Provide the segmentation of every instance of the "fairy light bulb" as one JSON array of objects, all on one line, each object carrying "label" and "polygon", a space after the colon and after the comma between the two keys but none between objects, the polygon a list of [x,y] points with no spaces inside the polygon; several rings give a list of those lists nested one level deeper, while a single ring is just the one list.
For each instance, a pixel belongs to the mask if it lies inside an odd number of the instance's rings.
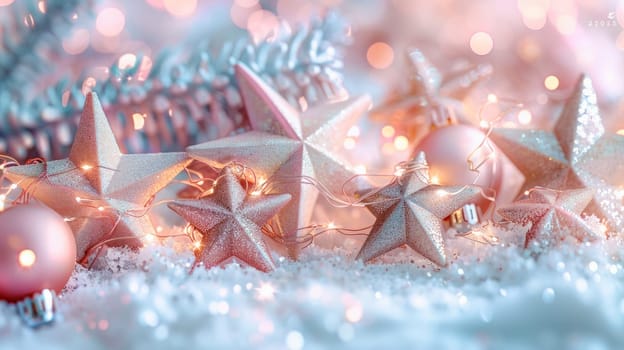
[{"label": "fairy light bulb", "polygon": [[21,251],[20,251],[18,255],[18,261],[20,265],[21,266],[25,268],[29,268],[33,266],[36,261],[36,253],[29,249],[25,249]]}]

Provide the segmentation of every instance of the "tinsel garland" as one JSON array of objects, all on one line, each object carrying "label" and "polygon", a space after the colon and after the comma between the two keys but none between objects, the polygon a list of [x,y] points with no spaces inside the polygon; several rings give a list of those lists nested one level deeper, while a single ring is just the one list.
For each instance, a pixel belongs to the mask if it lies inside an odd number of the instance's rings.
[{"label": "tinsel garland", "polygon": [[49,0],[45,1],[29,0],[24,0],[11,7],[11,14],[7,13],[9,20],[3,21],[0,55],[0,85],[3,94],[9,93],[22,95],[24,87],[22,84],[36,80],[38,74],[46,71],[50,67],[48,55],[52,54],[60,55],[62,51],[61,40],[65,34],[69,32],[75,20],[84,14],[90,14],[94,1],[66,0]]},{"label": "tinsel garland", "polygon": [[[245,63],[274,87],[291,103],[302,109],[321,101],[343,97],[341,49],[350,41],[346,24],[337,15],[330,13],[320,20],[312,21],[309,25],[256,44],[249,38],[226,42],[218,47],[201,45],[186,56],[176,53],[161,53],[146,77],[139,78],[145,59],[139,56],[130,67],[121,67],[116,63],[110,67],[108,79],[89,84],[91,91],[97,92],[121,146],[129,153],[183,150],[188,145],[224,136],[248,128],[238,88],[234,78],[234,63]],[[0,114],[9,120],[0,126],[0,153],[6,153],[20,160],[37,156],[47,159],[58,159],[67,155],[84,100],[83,84],[89,76],[74,84],[61,81],[45,89],[43,93],[29,101],[17,100],[10,104],[1,104]]]}]

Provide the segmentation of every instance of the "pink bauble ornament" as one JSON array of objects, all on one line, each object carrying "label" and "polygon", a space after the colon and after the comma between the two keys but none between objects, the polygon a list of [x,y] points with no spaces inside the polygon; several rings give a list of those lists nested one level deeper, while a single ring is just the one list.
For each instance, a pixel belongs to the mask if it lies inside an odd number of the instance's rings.
[{"label": "pink bauble ornament", "polygon": [[46,206],[35,204],[13,206],[0,214],[0,299],[12,302],[21,300],[45,289],[61,291],[67,282],[73,270],[76,258],[76,245],[71,229],[61,216]]},{"label": "pink bauble ornament", "polygon": [[[454,185],[467,185],[474,184],[486,189],[492,189],[499,193],[502,177],[502,169],[494,153],[479,169],[479,178],[476,172],[469,170],[468,159],[472,152],[483,142],[485,135],[482,131],[470,125],[455,124],[434,129],[423,138],[415,148],[413,156],[424,150],[429,167],[429,171],[431,182],[449,186]],[[475,167],[489,156],[490,150],[484,146],[470,157]],[[491,202],[484,198],[475,203],[485,212],[490,206]]]}]

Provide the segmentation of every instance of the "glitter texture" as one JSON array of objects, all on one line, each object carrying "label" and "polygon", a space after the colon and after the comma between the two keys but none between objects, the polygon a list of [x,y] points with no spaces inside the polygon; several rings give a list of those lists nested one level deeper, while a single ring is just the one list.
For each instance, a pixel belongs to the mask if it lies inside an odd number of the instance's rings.
[{"label": "glitter texture", "polygon": [[[405,244],[426,258],[438,265],[443,266],[447,265],[447,258],[443,236],[444,228],[442,220],[456,210],[466,204],[470,203],[479,198],[480,194],[480,188],[476,186],[448,186],[430,185],[427,172],[407,172],[390,184],[364,199],[363,202],[372,214],[377,218],[369,235],[358,253],[357,258],[368,261]],[[417,160],[421,165],[426,165],[424,153],[420,152]]]},{"label": "glitter texture", "polygon": [[249,196],[229,167],[225,167],[221,173],[217,184],[212,195],[204,199],[179,201],[169,204],[169,207],[202,232],[203,236],[200,249],[196,254],[195,266],[202,264],[207,267],[217,266],[232,257],[236,257],[253,267],[264,272],[272,271],[275,267],[267,246],[264,241],[261,226],[277,214],[280,209],[286,205],[291,198],[290,194],[268,195],[253,197]]},{"label": "glitter texture", "polygon": [[248,133],[192,146],[187,149],[191,157],[215,166],[221,166],[231,161],[236,161],[254,169],[257,175],[275,181],[271,193],[290,193],[294,199],[283,209],[279,219],[285,235],[285,241],[291,257],[296,257],[298,253],[297,237],[298,229],[305,226],[309,223],[319,192],[314,186],[302,184],[302,177],[310,177],[319,180],[331,191],[338,193],[346,181],[353,177],[355,173],[350,166],[335,156],[342,143],[337,141],[341,135],[346,135],[348,131],[366,111],[370,105],[370,97],[362,97],[324,105],[307,111],[302,115],[293,108],[274,90],[265,83],[254,73],[243,65],[237,65],[238,81],[253,131]]},{"label": "glitter texture", "polygon": [[491,134],[491,138],[524,175],[525,179],[522,191],[538,186],[559,189],[589,188],[594,190],[593,200],[588,207],[588,211],[599,215],[608,221],[612,230],[624,231],[624,208],[622,201],[621,189],[624,185],[624,155],[621,151],[624,147],[624,136],[615,134],[606,134],[598,110],[596,96],[590,79],[582,75],[577,84],[574,93],[568,100],[553,132],[534,130],[508,129],[497,129]]},{"label": "glitter texture", "polygon": [[454,119],[460,117],[463,110],[461,100],[467,96],[471,90],[481,82],[489,78],[492,73],[492,67],[487,64],[466,67],[455,71],[443,77],[439,70],[431,64],[425,55],[419,49],[412,49],[406,54],[409,71],[408,79],[404,79],[407,85],[400,88],[384,104],[372,111],[372,117],[377,120],[382,121],[390,120],[412,139],[419,139],[429,131],[431,125],[445,125],[449,118]]},{"label": "glitter texture", "polygon": [[562,192],[544,189],[532,189],[527,199],[518,201],[512,205],[501,208],[497,212],[505,219],[523,225],[532,224],[526,235],[525,247],[529,245],[532,241],[536,241],[542,245],[548,245],[564,239],[570,235],[581,241],[595,239],[599,237],[580,217],[580,213],[585,209],[592,199],[593,191],[589,189],[582,189],[563,191]]},{"label": "glitter texture", "polygon": [[173,153],[125,155],[121,153],[96,95],[88,94],[69,158],[45,163],[19,166],[7,169],[6,177],[29,192],[36,198],[67,218],[76,238],[78,261],[82,261],[89,249],[105,240],[113,239],[108,245],[119,245],[142,246],[138,237],[154,233],[154,229],[146,212],[146,205],[153,196],[170,182],[190,161],[184,153]]}]

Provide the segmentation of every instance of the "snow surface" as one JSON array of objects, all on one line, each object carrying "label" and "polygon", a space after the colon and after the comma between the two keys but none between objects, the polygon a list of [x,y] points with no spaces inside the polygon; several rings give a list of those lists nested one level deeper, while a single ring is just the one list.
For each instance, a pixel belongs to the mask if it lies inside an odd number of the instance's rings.
[{"label": "snow surface", "polygon": [[107,268],[94,271],[78,266],[61,298],[64,319],[36,331],[23,326],[12,305],[0,301],[0,349],[219,349],[242,348],[269,349],[492,349],[620,349],[624,347],[624,273],[621,262],[623,241],[617,237],[591,244],[569,241],[540,253],[537,249],[526,250],[510,243],[521,238],[523,229],[497,232],[508,243],[496,246],[478,244],[464,238],[448,239],[449,252],[457,257],[448,268],[439,269],[421,260],[410,250],[402,249],[370,265],[353,260],[353,249],[308,247],[298,262],[278,258],[278,269],[268,275],[234,263],[214,269],[199,268],[188,274],[194,258],[181,239],[167,239],[159,244],[152,244],[137,252],[122,248],[110,249],[106,255]]}]

